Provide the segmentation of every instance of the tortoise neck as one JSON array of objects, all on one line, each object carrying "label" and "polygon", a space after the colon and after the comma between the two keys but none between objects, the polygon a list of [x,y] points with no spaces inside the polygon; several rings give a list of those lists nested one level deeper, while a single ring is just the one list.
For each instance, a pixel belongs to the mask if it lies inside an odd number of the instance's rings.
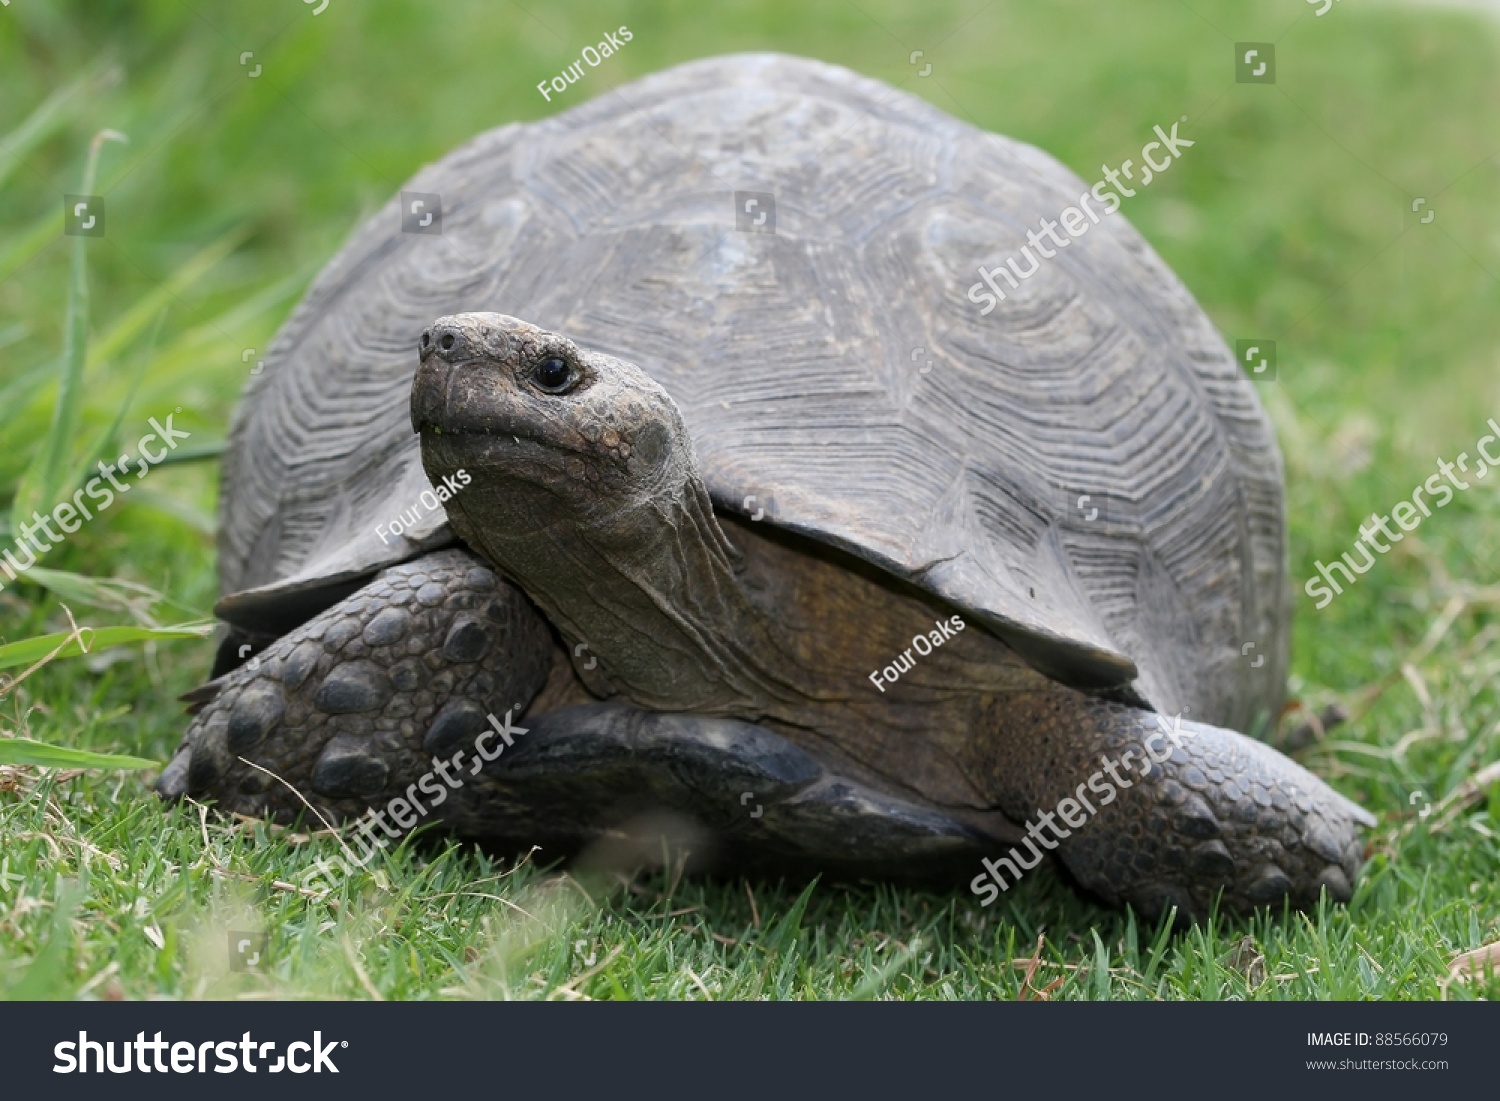
[{"label": "tortoise neck", "polygon": [[656,491],[590,516],[587,523],[550,525],[516,541],[481,537],[479,542],[558,626],[571,648],[574,667],[590,690],[602,696],[621,696],[644,708],[753,717],[765,710],[768,684],[786,680],[772,618],[754,601],[739,580],[740,555],[718,522],[708,492],[694,469],[669,492]]}]

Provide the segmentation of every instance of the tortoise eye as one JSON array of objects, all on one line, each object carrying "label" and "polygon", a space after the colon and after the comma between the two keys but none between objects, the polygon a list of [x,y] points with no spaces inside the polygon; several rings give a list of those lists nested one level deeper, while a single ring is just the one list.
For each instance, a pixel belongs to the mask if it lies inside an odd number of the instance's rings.
[{"label": "tortoise eye", "polygon": [[533,371],[532,377],[537,387],[547,392],[556,394],[563,393],[572,388],[577,380],[577,374],[566,360],[557,356],[550,356],[539,362]]}]

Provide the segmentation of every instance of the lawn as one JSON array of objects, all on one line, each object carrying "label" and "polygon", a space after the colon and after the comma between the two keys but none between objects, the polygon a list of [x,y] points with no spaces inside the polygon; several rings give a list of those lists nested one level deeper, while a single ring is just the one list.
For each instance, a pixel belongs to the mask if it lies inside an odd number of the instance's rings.
[{"label": "lawn", "polygon": [[[1350,721],[1295,748],[1297,759],[1378,814],[1365,877],[1349,906],[1210,922],[1181,933],[1081,900],[1051,871],[1033,875],[985,911],[962,884],[947,892],[863,884],[684,879],[670,867],[628,879],[561,875],[535,858],[513,865],[428,838],[407,844],[325,893],[301,886],[315,859],[338,853],[338,840],[158,804],[148,770],[0,767],[0,992],[14,997],[673,998],[1429,999],[1495,996],[1497,981],[1449,982],[1453,958],[1500,939],[1500,786],[1481,771],[1500,759],[1500,479],[1476,480],[1322,610],[1300,588],[1316,567],[1352,547],[1364,518],[1389,511],[1500,418],[1500,26],[1472,12],[1339,3],[1322,15],[1300,0],[905,0],[567,3],[433,0],[16,0],[0,10],[0,510],[13,517],[70,497],[97,459],[119,455],[170,413],[190,436],[151,477],[0,592],[0,643],[83,628],[202,624],[214,602],[215,455],[239,392],[279,324],[348,232],[419,168],[487,127],[544,117],[641,75],[702,55],[765,49],[815,56],[894,83],[977,125],[1036,144],[1091,181],[1176,118],[1196,145],[1123,211],[1178,273],[1230,341],[1276,342],[1276,376],[1257,382],[1286,454],[1295,606],[1292,694],[1310,711],[1341,703]],[[52,660],[0,693],[0,732],[47,744],[165,762],[185,725],[177,697],[207,676],[209,643],[157,637]],[[549,103],[535,88],[621,23],[634,33],[629,45]],[[64,194],[104,196],[105,237],[64,236]],[[1276,84],[1236,83],[1235,42],[1276,45]],[[229,930],[268,934],[264,973],[229,970]],[[84,186],[92,138],[105,129],[129,138],[98,147],[96,183]]]}]

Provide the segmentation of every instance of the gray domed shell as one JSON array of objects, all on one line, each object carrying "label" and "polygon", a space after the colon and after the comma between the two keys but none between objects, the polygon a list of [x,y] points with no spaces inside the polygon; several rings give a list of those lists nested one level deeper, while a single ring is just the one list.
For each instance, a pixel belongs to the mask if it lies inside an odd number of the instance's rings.
[{"label": "gray domed shell", "polygon": [[[1120,214],[1105,215],[984,316],[967,294],[978,270],[1021,255],[1027,231],[1076,204],[1088,185],[1041,151],[958,121],[919,99],[832,65],[777,55],[740,55],[695,62],[627,84],[552,119],[488,132],[417,175],[331,262],[277,337],[238,414],[226,463],[220,544],[222,615],[244,626],[284,630],[377,568],[452,540],[440,509],[411,513],[427,485],[407,415],[418,334],[437,316],[475,310],[509,313],[646,368],[681,405],[715,504],[841,548],[933,593],[1009,641],[1041,669],[1071,685],[1121,690],[1166,711],[1238,727],[1277,705],[1285,671],[1288,604],[1280,458],[1266,416],[1216,331],[1185,289]],[[402,218],[412,201],[441,206],[440,234]]]}]

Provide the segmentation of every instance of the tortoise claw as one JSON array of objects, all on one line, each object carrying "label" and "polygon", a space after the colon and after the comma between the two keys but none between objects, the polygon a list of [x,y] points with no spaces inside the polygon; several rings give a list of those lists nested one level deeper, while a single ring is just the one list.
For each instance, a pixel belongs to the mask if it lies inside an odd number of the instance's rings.
[{"label": "tortoise claw", "polygon": [[192,755],[191,746],[185,742],[178,750],[170,762],[162,772],[155,785],[156,792],[165,802],[174,803],[180,800],[187,790],[187,779]]}]

